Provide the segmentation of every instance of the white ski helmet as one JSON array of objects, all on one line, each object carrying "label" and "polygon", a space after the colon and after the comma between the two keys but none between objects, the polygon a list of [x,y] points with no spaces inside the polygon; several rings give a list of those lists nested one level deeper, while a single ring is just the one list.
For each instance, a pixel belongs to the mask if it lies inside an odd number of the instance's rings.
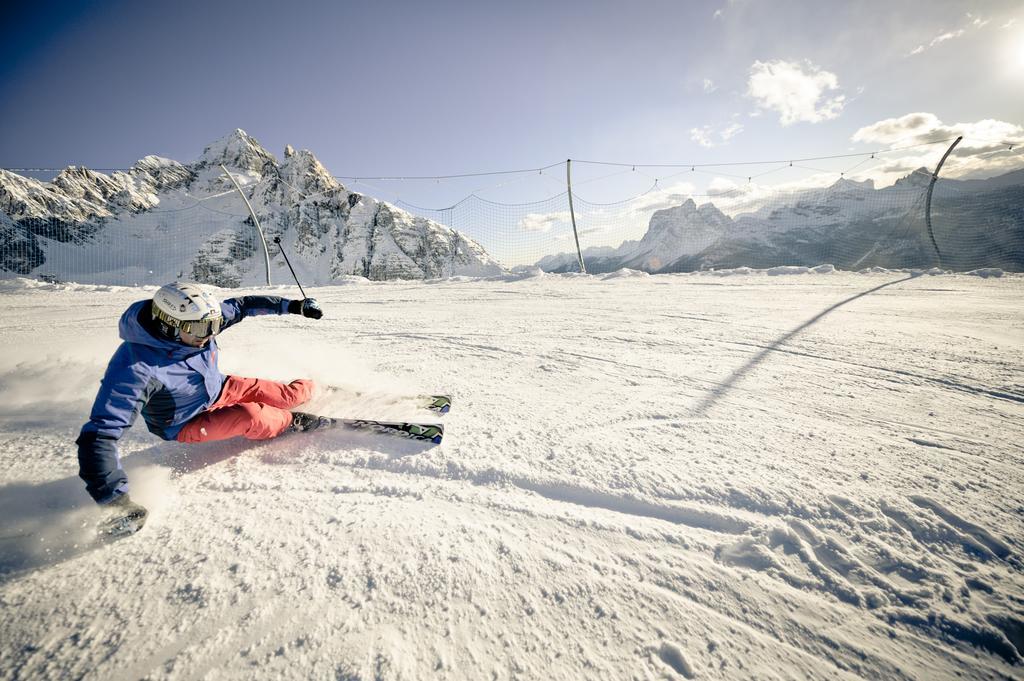
[{"label": "white ski helmet", "polygon": [[170,338],[179,338],[180,331],[202,338],[217,334],[220,330],[222,322],[222,315],[219,301],[211,294],[205,291],[196,284],[187,282],[175,282],[161,287],[154,296],[152,307],[153,319],[159,324],[161,333]]}]

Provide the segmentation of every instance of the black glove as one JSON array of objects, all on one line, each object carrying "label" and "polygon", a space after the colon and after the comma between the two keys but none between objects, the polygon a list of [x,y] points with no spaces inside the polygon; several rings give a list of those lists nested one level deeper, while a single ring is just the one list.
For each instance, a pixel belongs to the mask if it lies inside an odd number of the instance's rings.
[{"label": "black glove", "polygon": [[101,537],[113,539],[130,535],[142,528],[145,523],[148,513],[146,508],[132,501],[127,494],[123,494],[108,503],[101,506],[102,519],[97,526],[97,532]]},{"label": "black glove", "polygon": [[300,314],[305,317],[316,319],[320,319],[323,315],[322,309],[317,301],[312,298],[307,298],[302,300],[293,300],[289,302],[287,310],[292,314]]}]

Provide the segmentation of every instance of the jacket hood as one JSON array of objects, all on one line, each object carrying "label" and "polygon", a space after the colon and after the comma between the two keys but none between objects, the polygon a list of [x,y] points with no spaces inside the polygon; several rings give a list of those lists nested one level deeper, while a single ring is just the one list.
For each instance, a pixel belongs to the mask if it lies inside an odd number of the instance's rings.
[{"label": "jacket hood", "polygon": [[181,343],[163,338],[147,328],[144,320],[148,321],[151,315],[152,300],[143,300],[132,304],[123,314],[119,323],[119,335],[126,342],[143,345],[157,349],[174,359],[183,359],[202,352],[205,348],[197,348],[185,345]]}]

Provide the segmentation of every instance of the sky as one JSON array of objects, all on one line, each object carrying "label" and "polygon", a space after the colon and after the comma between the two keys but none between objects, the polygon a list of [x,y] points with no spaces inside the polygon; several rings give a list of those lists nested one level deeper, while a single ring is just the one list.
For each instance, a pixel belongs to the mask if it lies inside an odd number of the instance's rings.
[{"label": "sky", "polygon": [[[631,164],[706,164],[816,157],[900,147],[966,135],[947,171],[954,176],[990,175],[1024,166],[1018,143],[1024,142],[1024,6],[1019,1],[959,2],[948,0],[855,3],[742,0],[604,2],[454,2],[191,2],[18,3],[0,28],[0,168],[57,167],[125,168],[149,153],[186,162],[197,159],[206,145],[241,127],[280,158],[286,144],[313,151],[333,174],[344,177],[425,176],[536,168],[573,158]],[[941,156],[946,142],[895,155],[858,169],[884,184]],[[480,186],[404,183],[410,199],[438,206]],[[647,169],[644,174],[590,187],[598,198],[631,192],[665,170]],[[697,189],[726,188],[733,179],[712,170],[700,173]],[[517,197],[550,195],[559,188],[555,179],[519,187]],[[810,171],[786,170],[768,179],[780,183],[809,181]],[[580,178],[596,179],[607,167],[575,163]],[[839,172],[844,160],[814,165],[827,173]],[[396,185],[378,182],[383,193]]]}]

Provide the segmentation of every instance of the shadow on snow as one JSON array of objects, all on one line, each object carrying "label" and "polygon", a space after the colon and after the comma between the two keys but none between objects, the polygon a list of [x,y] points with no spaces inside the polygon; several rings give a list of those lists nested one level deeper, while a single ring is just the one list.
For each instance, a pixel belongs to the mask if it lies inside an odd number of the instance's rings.
[{"label": "shadow on snow", "polygon": [[[98,509],[85,492],[83,482],[76,476],[40,483],[13,483],[0,488],[0,587],[34,570],[56,565],[110,544],[95,535],[95,524],[99,518]],[[320,434],[288,435],[268,441],[252,441],[239,438],[206,444],[184,445],[163,441],[132,455],[126,456],[122,461],[130,480],[135,480],[140,470],[154,466],[168,469],[172,478],[181,477],[218,464],[255,449],[261,450],[261,462],[270,465],[292,463],[309,449],[337,451],[373,450],[395,459],[421,453],[435,444],[355,432],[332,431]]]},{"label": "shadow on snow", "polygon": [[863,297],[890,286],[905,282],[919,275],[914,274],[901,279],[885,283],[863,292],[859,293],[832,305],[780,337],[756,354],[742,366],[734,371],[731,375],[702,400],[695,409],[693,415],[697,417],[703,417],[732,390],[733,386],[754,370],[771,354],[800,334],[820,321],[825,317],[838,309]]}]

